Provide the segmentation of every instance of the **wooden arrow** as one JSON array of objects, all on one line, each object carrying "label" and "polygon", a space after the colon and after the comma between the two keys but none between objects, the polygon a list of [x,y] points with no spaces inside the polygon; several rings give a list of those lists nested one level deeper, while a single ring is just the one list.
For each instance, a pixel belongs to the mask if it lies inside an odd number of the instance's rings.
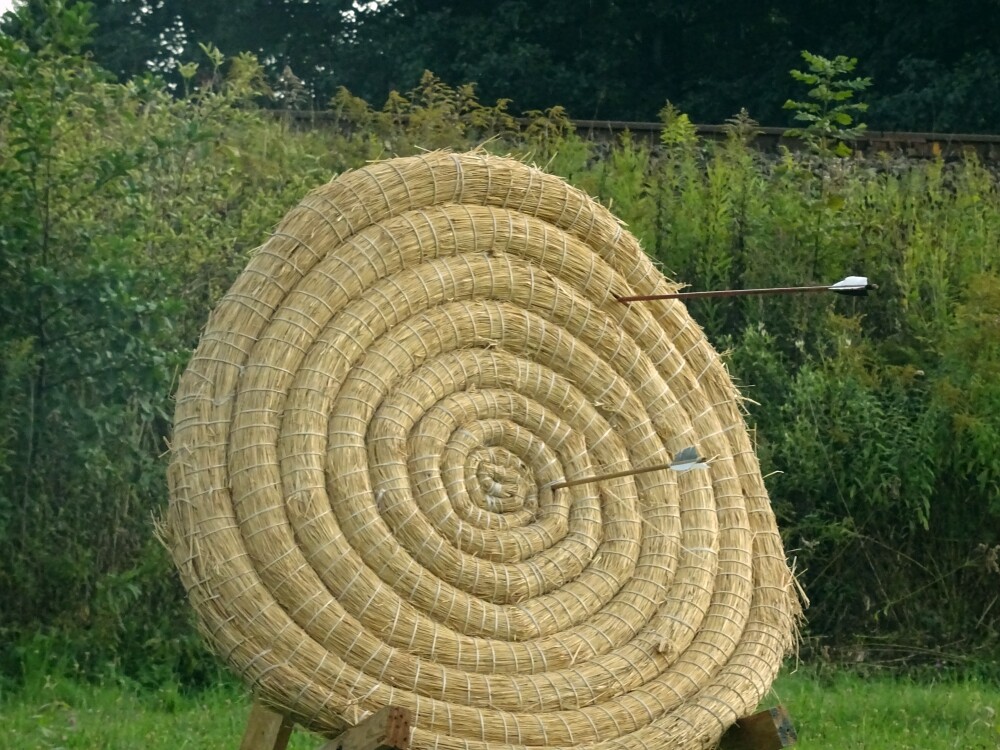
[{"label": "wooden arrow", "polygon": [[850,296],[867,296],[868,292],[877,289],[877,285],[868,282],[867,277],[849,276],[834,284],[827,285],[726,290],[700,291],[653,295],[625,296],[616,297],[617,301],[624,303],[661,300],[680,299],[721,298],[743,296],[778,295],[824,292],[830,292]]}]

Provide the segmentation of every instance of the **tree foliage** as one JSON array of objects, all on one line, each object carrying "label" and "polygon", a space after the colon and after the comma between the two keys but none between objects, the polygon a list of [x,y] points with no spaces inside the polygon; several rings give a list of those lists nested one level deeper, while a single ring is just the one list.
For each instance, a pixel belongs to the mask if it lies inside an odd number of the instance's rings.
[{"label": "tree foliage", "polygon": [[[914,3],[903,0],[745,3],[719,0],[580,2],[565,0],[499,0],[495,2],[408,0],[368,3],[333,0],[240,0],[223,4],[188,0],[93,0],[96,31],[92,48],[97,62],[123,80],[151,69],[170,72],[174,61],[194,57],[198,43],[213,43],[228,56],[247,51],[258,56],[273,81],[287,71],[304,83],[310,105],[321,110],[341,85],[369,101],[383,101],[390,91],[414,88],[426,69],[453,87],[474,81],[483,100],[512,98],[515,111],[540,110],[558,102],[576,118],[651,120],[668,99],[699,122],[720,122],[743,107],[768,126],[790,122],[783,108],[787,71],[798,64],[801,49],[832,59],[843,52],[860,61],[862,73],[873,80],[869,120],[876,129],[997,132],[1000,121],[1000,58],[994,41],[1000,37],[1000,10],[994,0],[973,0],[960,4]],[[47,0],[25,0],[35,19],[42,18]],[[17,21],[7,21],[8,31],[18,29]]]}]

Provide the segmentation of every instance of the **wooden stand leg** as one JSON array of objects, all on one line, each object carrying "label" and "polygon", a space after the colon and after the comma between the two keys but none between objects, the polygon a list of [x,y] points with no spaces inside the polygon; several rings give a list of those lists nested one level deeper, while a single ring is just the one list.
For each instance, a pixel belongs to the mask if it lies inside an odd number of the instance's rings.
[{"label": "wooden stand leg", "polygon": [[[406,709],[395,706],[387,706],[323,745],[319,750],[410,750],[410,739],[412,728],[412,713]],[[797,743],[797,735],[787,711],[782,705],[739,719],[721,738],[719,750],[781,750]],[[286,750],[294,724],[285,716],[255,702],[252,706],[246,729],[239,750]]]},{"label": "wooden stand leg", "polygon": [[724,734],[720,742],[719,750],[779,750],[797,743],[797,735],[787,711],[782,705],[740,719]]},{"label": "wooden stand leg", "polygon": [[258,703],[254,702],[249,715],[247,726],[239,750],[286,750],[293,727],[293,723],[285,716]]},{"label": "wooden stand leg", "polygon": [[323,745],[319,750],[409,750],[412,725],[412,715],[410,710],[395,706],[387,706],[374,713],[350,729]]}]

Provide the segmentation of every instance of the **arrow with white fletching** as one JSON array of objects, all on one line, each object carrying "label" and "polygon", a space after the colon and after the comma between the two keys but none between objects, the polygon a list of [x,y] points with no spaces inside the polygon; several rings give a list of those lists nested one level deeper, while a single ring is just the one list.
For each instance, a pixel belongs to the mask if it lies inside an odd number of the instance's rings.
[{"label": "arrow with white fletching", "polygon": [[831,285],[826,285],[726,290],[679,292],[667,294],[631,296],[618,296],[617,301],[628,304],[634,302],[677,299],[720,298],[742,296],[778,295],[806,293],[827,292],[850,296],[867,296],[868,292],[878,289],[877,285],[870,283],[867,277],[859,276],[849,276]]},{"label": "arrow with white fletching", "polygon": [[664,470],[684,471],[707,468],[707,460],[699,455],[694,446],[683,449],[676,454],[670,463],[587,477],[560,482],[549,486],[554,491],[560,489],[645,473]]}]

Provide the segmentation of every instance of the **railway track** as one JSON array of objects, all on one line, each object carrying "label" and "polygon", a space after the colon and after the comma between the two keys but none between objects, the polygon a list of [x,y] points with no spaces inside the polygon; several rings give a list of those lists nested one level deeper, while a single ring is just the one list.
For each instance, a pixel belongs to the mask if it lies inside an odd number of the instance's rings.
[{"label": "railway track", "polygon": [[[885,131],[868,130],[854,142],[856,148],[866,154],[882,152],[897,153],[915,157],[958,156],[968,151],[975,151],[981,158],[991,161],[1000,161],[1000,135]],[[663,127],[660,123],[620,121],[574,120],[574,124],[581,135],[596,140],[611,140],[627,130],[637,136],[656,142]],[[757,127],[756,145],[763,150],[774,150],[781,144],[793,149],[802,147],[801,140],[787,135],[787,129],[775,127]],[[703,138],[719,140],[727,138],[728,126],[720,125],[695,125],[697,134]]]},{"label": "railway track", "polygon": [[[854,142],[855,149],[870,155],[882,152],[920,158],[944,157],[951,159],[973,150],[983,161],[1000,162],[1000,135],[983,134],[881,131],[869,130]],[[628,130],[636,139],[657,144],[663,125],[657,122],[571,119],[578,134],[593,141],[612,142]],[[786,128],[758,126],[754,144],[763,151],[774,151],[780,144],[795,150],[803,145],[799,139],[788,136]],[[334,117],[331,113],[290,110],[272,110],[276,116],[286,117],[301,127],[322,127],[333,125]],[[722,140],[727,136],[728,126],[704,124],[695,126],[698,135],[705,139]]]}]

